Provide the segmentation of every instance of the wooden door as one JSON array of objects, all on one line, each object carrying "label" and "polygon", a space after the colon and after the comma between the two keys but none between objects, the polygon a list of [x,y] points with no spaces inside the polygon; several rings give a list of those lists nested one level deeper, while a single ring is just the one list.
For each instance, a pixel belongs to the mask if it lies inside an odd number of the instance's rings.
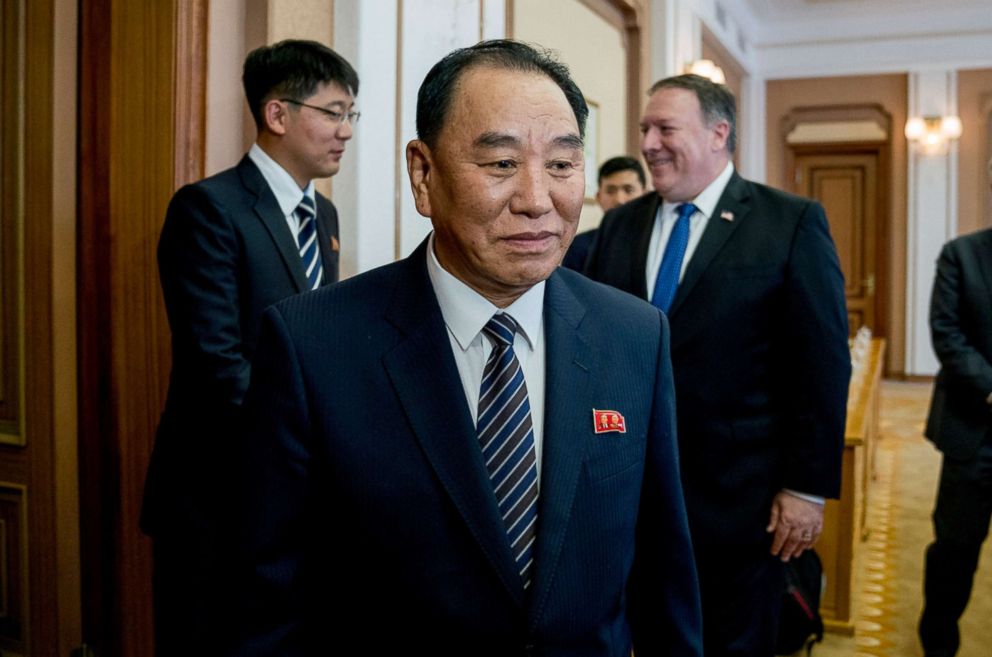
[{"label": "wooden door", "polygon": [[79,506],[77,483],[74,230],[75,222],[76,0],[0,0],[0,269],[3,273],[0,283],[0,654],[15,657],[69,656],[81,643],[80,619]]},{"label": "wooden door", "polygon": [[882,334],[879,286],[882,270],[878,247],[880,212],[879,184],[880,156],[877,151],[849,150],[826,147],[821,150],[806,150],[794,153],[795,193],[818,200],[825,209],[845,280],[845,290],[850,330],[852,334],[861,326],[867,326],[877,335]]}]

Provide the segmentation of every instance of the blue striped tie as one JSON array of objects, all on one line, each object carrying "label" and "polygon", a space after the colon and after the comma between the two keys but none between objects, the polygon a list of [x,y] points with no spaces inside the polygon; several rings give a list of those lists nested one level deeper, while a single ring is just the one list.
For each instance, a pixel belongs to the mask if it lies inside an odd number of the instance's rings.
[{"label": "blue striped tie", "polygon": [[678,216],[668,241],[657,276],[651,303],[667,314],[671,306],[677,291],[683,261],[689,238],[690,219],[697,209],[693,203],[680,204],[676,209]]},{"label": "blue striped tie", "polygon": [[537,475],[535,442],[527,390],[522,370],[512,346],[518,325],[508,314],[495,314],[483,329],[494,347],[485,365],[480,393],[477,427],[482,452],[506,529],[511,549],[526,589],[531,580],[537,521]]},{"label": "blue striped tie", "polygon": [[322,274],[322,266],[317,238],[314,202],[305,195],[295,211],[300,223],[297,240],[305,272],[310,289],[315,289],[320,285]]}]

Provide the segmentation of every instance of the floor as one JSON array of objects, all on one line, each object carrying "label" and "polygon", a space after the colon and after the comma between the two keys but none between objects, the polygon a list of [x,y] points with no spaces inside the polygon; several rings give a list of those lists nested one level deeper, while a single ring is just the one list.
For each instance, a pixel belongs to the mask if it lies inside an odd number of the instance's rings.
[{"label": "floor", "polygon": [[[932,539],[931,513],[940,465],[940,455],[922,435],[930,391],[930,384],[885,381],[882,387],[880,439],[876,458],[877,478],[873,485],[868,521],[871,530],[860,551],[856,571],[855,636],[827,634],[823,642],[813,648],[814,657],[923,657],[915,631],[922,603],[922,560],[925,548]],[[992,559],[990,543],[986,541],[971,601],[961,623],[962,641],[959,657],[989,657],[992,653]]]}]

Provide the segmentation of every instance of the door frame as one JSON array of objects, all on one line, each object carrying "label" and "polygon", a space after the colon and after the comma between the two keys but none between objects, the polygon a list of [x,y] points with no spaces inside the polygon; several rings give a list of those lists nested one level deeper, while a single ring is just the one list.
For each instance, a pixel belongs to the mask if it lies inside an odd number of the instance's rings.
[{"label": "door frame", "polygon": [[170,366],[170,338],[158,280],[155,252],[168,201],[179,186],[203,176],[208,0],[172,0],[144,3],[123,3],[116,0],[80,0],[78,261],[77,272],[79,343],[79,458],[83,619],[83,640],[101,657],[119,657],[154,654],[151,541],[140,533],[139,520],[145,475],[165,396]]}]

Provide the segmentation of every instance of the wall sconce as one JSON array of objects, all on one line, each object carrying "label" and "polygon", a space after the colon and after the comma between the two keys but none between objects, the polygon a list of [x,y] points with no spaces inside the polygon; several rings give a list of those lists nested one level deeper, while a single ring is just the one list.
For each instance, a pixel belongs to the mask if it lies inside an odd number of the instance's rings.
[{"label": "wall sconce", "polygon": [[685,66],[685,73],[695,74],[708,79],[717,84],[726,84],[726,78],[722,69],[711,60],[707,59],[698,59]]},{"label": "wall sconce", "polygon": [[919,145],[928,153],[936,153],[941,151],[949,141],[958,139],[962,133],[962,124],[960,118],[952,115],[943,117],[935,116],[913,117],[908,120],[905,127],[905,135],[910,141]]}]

